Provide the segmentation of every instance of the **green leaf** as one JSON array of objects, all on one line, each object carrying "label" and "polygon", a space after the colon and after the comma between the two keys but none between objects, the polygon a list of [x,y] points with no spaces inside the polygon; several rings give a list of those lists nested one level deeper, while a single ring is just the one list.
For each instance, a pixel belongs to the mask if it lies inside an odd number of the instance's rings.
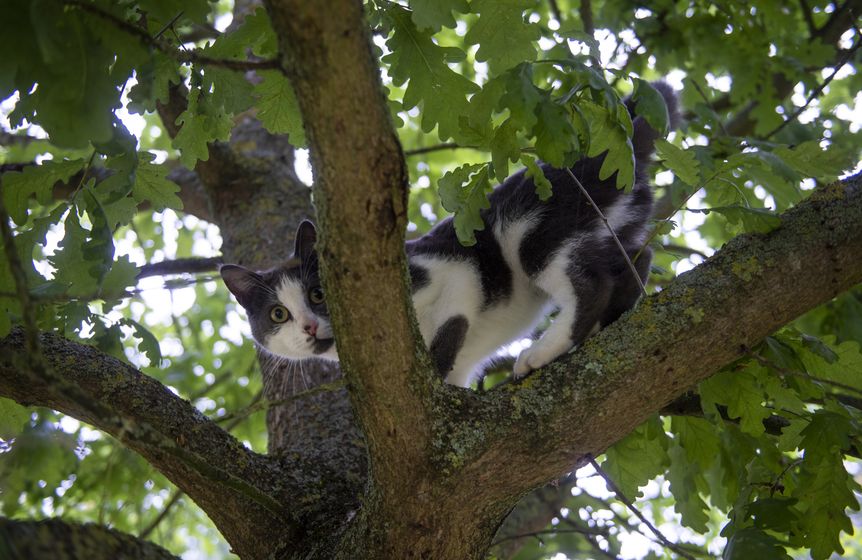
[{"label": "green leaf", "polygon": [[627,111],[623,105],[619,105],[619,110],[616,116],[612,115],[606,108],[586,100],[581,100],[577,105],[589,125],[590,144],[587,156],[596,157],[606,152],[599,175],[600,180],[607,179],[617,172],[616,183],[617,188],[632,189],[634,182],[634,153],[630,138],[631,130],[631,121],[623,120],[629,118]]},{"label": "green leaf", "polygon": [[653,418],[640,426],[630,434],[607,450],[606,455],[602,468],[624,495],[627,499],[633,500],[640,496],[639,488],[660,474],[664,473],[669,461],[666,449],[666,437],[657,418]]},{"label": "green leaf", "polygon": [[21,97],[35,112],[35,118],[29,119],[43,127],[55,145],[68,148],[85,148],[90,141],[107,141],[111,135],[113,110],[119,106],[118,84],[123,82],[126,77],[112,76],[110,71],[115,55],[84,23],[82,12],[78,10],[66,10],[62,4],[48,0],[31,0],[30,5],[32,31],[35,35],[38,48],[38,53],[30,53],[32,67],[28,72],[39,86],[34,92],[32,87],[18,83]]},{"label": "green leaf", "polygon": [[[527,130],[533,128],[537,121],[537,109],[542,102],[547,101],[547,95],[534,85],[532,75],[532,64],[521,64],[502,75],[499,80],[505,87],[505,92],[499,97],[498,109],[508,108],[513,122],[517,127]],[[487,84],[483,89],[482,96],[485,92]],[[490,110],[486,117],[490,116]]]},{"label": "green leaf", "polygon": [[696,417],[674,416],[671,424],[672,430],[677,436],[679,445],[685,452],[687,462],[697,465],[701,470],[706,470],[713,465],[721,447],[720,430],[717,426],[705,419]]},{"label": "green leaf", "polygon": [[556,168],[565,167],[567,159],[579,149],[578,135],[571,121],[571,117],[566,108],[547,99],[544,103],[540,104],[536,112],[537,122],[533,130],[536,140],[535,146],[537,155],[544,161]]},{"label": "green leaf", "polygon": [[679,179],[690,186],[695,187],[699,186],[700,182],[699,164],[695,156],[691,151],[682,149],[663,139],[658,139],[655,144],[657,153],[664,163],[674,174]]},{"label": "green leaf", "polygon": [[145,327],[139,323],[129,318],[124,318],[119,323],[132,328],[134,332],[134,337],[140,340],[138,346],[139,350],[147,356],[151,367],[157,367],[161,360],[161,355],[159,342],[151,332]]},{"label": "green leaf", "polygon": [[831,344],[817,353],[802,353],[801,360],[804,364],[803,368],[811,373],[815,378],[828,380],[850,386],[862,391],[862,353],[858,342],[850,340],[844,342],[839,345],[834,345],[834,339],[830,336],[825,339]]},{"label": "green leaf", "polygon": [[[256,56],[266,58],[277,55],[277,40],[267,12],[263,7],[258,7],[255,12],[246,16],[238,27],[230,33],[222,35],[210,46],[204,49],[204,54],[211,57],[238,60],[247,60],[247,51],[250,50]],[[236,74],[242,77],[242,72]]]},{"label": "green leaf", "polygon": [[47,259],[55,269],[54,282],[68,286],[67,295],[85,297],[94,295],[98,290],[98,274],[91,274],[91,270],[97,269],[100,263],[96,263],[86,258],[90,232],[82,227],[75,208],[67,213],[64,223],[65,234],[59,245],[61,249]]},{"label": "green leaf", "polygon": [[255,94],[259,99],[257,103],[258,109],[258,117],[268,132],[276,134],[287,134],[292,144],[297,147],[305,146],[306,140],[301,115],[293,87],[284,75],[277,71],[264,71],[259,73],[263,80],[254,87]]},{"label": "green leaf", "polygon": [[486,194],[492,189],[489,180],[488,166],[484,164],[467,164],[447,173],[438,181],[438,186],[442,205],[448,211],[454,213],[454,222],[456,233],[460,242],[466,246],[476,244],[475,231],[482,231],[485,226],[480,214],[481,210],[491,207]]},{"label": "green leaf", "polygon": [[750,560],[754,559],[773,560],[791,560],[791,558],[776,538],[754,527],[748,527],[738,531],[729,539],[722,555],[722,560]]},{"label": "green leaf", "polygon": [[805,449],[806,459],[818,462],[840,454],[850,446],[850,435],[854,430],[848,419],[842,415],[824,410],[818,410],[811,418],[808,426],[801,432],[802,438],[801,446]]},{"label": "green leaf", "polygon": [[805,177],[812,177],[826,182],[833,181],[846,170],[852,167],[855,162],[853,154],[833,146],[826,150],[821,150],[819,142],[811,140],[790,148],[780,147],[772,152]]},{"label": "green leaf", "polygon": [[552,185],[546,177],[542,168],[534,158],[527,154],[523,154],[520,160],[526,167],[525,176],[533,180],[536,188],[536,192],[540,200],[544,201],[549,199],[552,194]]},{"label": "green leaf", "polygon": [[67,181],[84,166],[83,160],[46,161],[39,165],[25,167],[22,172],[6,172],[0,178],[4,203],[11,218],[19,225],[24,225],[27,219],[27,210],[30,197],[34,196],[40,204],[47,205],[52,201],[52,190],[55,183]]},{"label": "green leaf", "polygon": [[158,211],[170,208],[179,210],[183,208],[182,200],[177,195],[180,189],[178,185],[166,178],[168,170],[165,166],[153,163],[155,156],[148,152],[139,152],[138,157],[138,164],[135,182],[131,193],[137,202],[148,201]]},{"label": "green leaf", "polygon": [[205,161],[209,159],[207,143],[219,140],[225,141],[229,138],[233,123],[229,116],[219,109],[211,106],[205,99],[201,100],[201,93],[199,89],[195,88],[190,91],[188,107],[177,119],[175,124],[182,125],[171,145],[180,151],[180,162],[189,169],[193,169],[198,160]]},{"label": "green leaf", "polygon": [[202,23],[211,10],[207,0],[139,0],[139,9],[147,15],[151,25],[159,30],[172,21],[183,22],[193,22]]},{"label": "green leaf", "polygon": [[539,27],[528,22],[524,16],[524,11],[537,6],[537,0],[472,0],[471,11],[479,15],[478,20],[469,29],[464,39],[468,45],[479,45],[476,55],[476,60],[489,63],[491,67],[499,71],[512,67],[524,61],[533,61],[536,57],[536,48],[534,43],[539,37]]},{"label": "green leaf", "polygon": [[666,135],[669,123],[669,118],[667,106],[663,97],[650,83],[638,78],[634,78],[634,91],[631,99],[635,102],[635,114],[644,118],[654,130],[658,131],[661,136]]},{"label": "green leaf", "polygon": [[254,87],[246,78],[244,74],[228,69],[209,66],[204,69],[202,89],[210,94],[213,105],[220,107],[227,113],[239,113],[248,109],[254,102],[252,95]]},{"label": "green leaf", "polygon": [[83,246],[83,256],[86,261],[91,263],[88,269],[89,274],[96,279],[96,284],[100,286],[105,276],[110,269],[114,254],[113,233],[101,204],[95,196],[90,186],[86,186],[83,190],[83,198],[86,202],[86,208],[91,224],[89,239]]},{"label": "green leaf", "polygon": [[130,112],[141,114],[157,111],[157,102],[166,102],[169,98],[169,92],[171,84],[179,84],[182,79],[178,71],[176,61],[163,53],[157,51],[152,53],[150,60],[135,70],[137,82],[129,91],[129,103],[128,108]]},{"label": "green leaf", "polygon": [[454,28],[456,24],[455,20],[452,14],[453,11],[460,13],[468,13],[470,9],[467,0],[410,0],[409,4],[412,10],[412,19],[418,29],[429,30],[435,32],[439,31],[441,27]]},{"label": "green leaf", "polygon": [[763,435],[764,429],[762,421],[770,416],[770,411],[763,406],[763,392],[753,372],[748,370],[734,371],[730,370],[718,373],[700,384],[699,391],[704,412],[708,415],[717,416],[715,404],[727,405],[729,418],[740,419],[740,428],[743,432],[755,436]]},{"label": "green leaf", "polygon": [[385,13],[391,24],[393,32],[386,43],[391,52],[383,58],[384,63],[390,64],[389,72],[396,86],[400,86],[409,80],[403,99],[404,110],[408,110],[422,103],[422,115],[421,126],[423,131],[430,132],[437,125],[440,140],[446,140],[456,135],[459,127],[459,116],[468,114],[467,95],[478,90],[476,84],[450,69],[446,62],[446,50],[434,43],[427,32],[419,31],[414,24],[408,11],[392,3]]},{"label": "green leaf", "polygon": [[0,438],[7,441],[21,432],[23,426],[29,421],[30,415],[29,411],[15,402],[9,399],[0,397]]},{"label": "green leaf", "polygon": [[760,498],[746,507],[746,514],[754,519],[755,526],[760,529],[767,530],[771,530],[783,533],[791,532],[794,529],[799,517],[793,506],[799,501],[795,498],[777,497]]},{"label": "green leaf", "polygon": [[669,451],[670,465],[666,477],[670,484],[670,490],[675,499],[674,510],[681,515],[683,525],[701,533],[707,532],[709,519],[707,505],[699,495],[695,478],[700,476],[700,468],[688,460],[686,451],[680,445],[672,445]]},{"label": "green leaf", "polygon": [[[837,353],[820,339],[814,336],[802,333],[801,340],[805,348],[811,352],[812,352],[830,364],[832,364],[838,361],[839,357]],[[857,350],[858,355],[858,344],[856,344]],[[862,371],[861,369],[857,371]]]},{"label": "green leaf", "polygon": [[[507,91],[508,84],[507,77],[520,69],[513,69],[502,76],[488,80],[482,87],[482,89],[470,98],[468,112],[466,120],[472,130],[490,130],[490,123],[492,115],[499,105],[509,105],[500,99]],[[535,119],[532,106],[528,112],[530,118]],[[518,120],[511,107],[509,111],[513,113],[511,118]],[[515,103],[516,108],[521,104]]]},{"label": "green leaf", "polygon": [[139,271],[138,267],[130,261],[128,256],[119,256],[105,277],[102,285],[100,294],[103,299],[108,300],[118,299],[125,295],[128,288],[136,284]]},{"label": "green leaf", "polygon": [[517,162],[521,153],[519,144],[517,138],[517,130],[510,120],[506,120],[501,126],[496,129],[490,145],[493,165],[493,176],[500,182],[504,181],[509,175],[508,165],[509,161],[513,162]]},{"label": "green leaf", "polygon": [[799,506],[804,508],[804,514],[800,518],[800,524],[804,532],[803,544],[811,549],[811,555],[814,560],[825,560],[834,552],[842,555],[843,551],[839,537],[842,531],[849,534],[853,534],[853,526],[845,510],[859,510],[859,505],[853,491],[858,490],[858,486],[847,472],[842,461],[843,456],[839,453],[832,453],[828,456],[813,457],[814,464],[809,464],[809,457],[806,455],[797,490],[794,495],[800,500]]}]

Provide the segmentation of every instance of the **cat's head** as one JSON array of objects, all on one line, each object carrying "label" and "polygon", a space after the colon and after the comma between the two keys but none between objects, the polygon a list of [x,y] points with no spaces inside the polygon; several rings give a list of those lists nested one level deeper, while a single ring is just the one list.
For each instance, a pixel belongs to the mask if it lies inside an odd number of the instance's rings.
[{"label": "cat's head", "polygon": [[311,221],[303,221],[297,229],[294,254],[288,262],[277,268],[262,272],[255,272],[241,266],[228,264],[220,267],[220,273],[227,286],[242,306],[246,309],[254,339],[263,347],[271,353],[293,359],[316,357],[332,360],[338,359],[323,291],[320,284],[317,254],[314,250],[316,231]]}]

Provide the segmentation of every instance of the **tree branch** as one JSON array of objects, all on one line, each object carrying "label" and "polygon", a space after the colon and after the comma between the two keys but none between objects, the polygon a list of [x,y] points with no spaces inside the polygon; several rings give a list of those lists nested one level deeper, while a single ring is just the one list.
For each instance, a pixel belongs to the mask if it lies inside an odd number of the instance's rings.
[{"label": "tree branch", "polygon": [[[387,543],[402,547],[411,541],[421,549],[422,538],[411,524],[412,514],[420,509],[416,488],[427,485],[430,427],[425,396],[435,382],[413,315],[404,250],[408,184],[404,160],[388,111],[360,2],[345,0],[330,1],[325,11],[309,8],[308,3],[298,0],[270,0],[267,5],[284,57],[285,70],[295,88],[308,138],[313,167],[316,171],[315,202],[322,231],[318,240],[325,290],[350,395],[369,445],[375,489],[367,505],[371,514],[390,523],[380,549],[381,558],[407,556],[407,549],[389,549]],[[388,313],[380,313],[380,294],[387,294]],[[331,68],[350,69],[335,75]]]},{"label": "tree branch", "polygon": [[[450,457],[449,468],[469,465],[462,471],[475,501],[486,504],[553,479],[613,444],[655,412],[724,365],[740,357],[763,338],[802,314],[862,281],[862,174],[851,179],[815,190],[811,197],[782,215],[782,226],[766,235],[740,235],[703,264],[673,281],[666,289],[643,300],[637,308],[587,341],[578,352],[568,355],[521,382],[484,393],[467,393],[446,387],[440,395],[454,416],[471,420],[436,436],[448,442],[437,451],[440,457]],[[495,481],[477,490],[472,480],[486,472],[495,471]]]},{"label": "tree branch", "polygon": [[240,555],[262,556],[261,546],[271,551],[273,542],[261,543],[248,531],[250,527],[287,541],[297,536],[303,516],[312,514],[326,497],[302,498],[303,507],[295,507],[292,500],[301,498],[321,477],[337,476],[298,461],[276,460],[255,454],[157,381],[92,347],[84,346],[51,334],[42,334],[40,342],[46,365],[67,384],[74,386],[86,399],[73,398],[57,384],[27,373],[30,356],[26,349],[23,332],[19,327],[0,343],[0,396],[8,397],[26,406],[46,406],[87,422],[112,435],[142,456],[204,509]]},{"label": "tree branch", "polygon": [[11,560],[21,560],[37,558],[50,558],[58,560],[70,560],[78,558],[86,558],[90,560],[113,560],[117,558],[125,558],[135,560],[173,560],[177,558],[158,545],[100,525],[72,523],[57,519],[34,521],[13,520],[0,517],[0,558]]},{"label": "tree branch", "polygon": [[205,272],[210,272],[218,270],[219,266],[223,261],[222,257],[212,257],[208,258],[187,258],[163,261],[146,264],[140,267],[137,278],[140,279],[148,277],[182,274],[191,274]]}]

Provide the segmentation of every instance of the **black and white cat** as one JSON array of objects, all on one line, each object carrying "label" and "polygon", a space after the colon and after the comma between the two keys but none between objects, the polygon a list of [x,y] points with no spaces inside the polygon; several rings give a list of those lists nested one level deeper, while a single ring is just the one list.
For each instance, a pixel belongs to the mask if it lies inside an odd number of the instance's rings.
[{"label": "black and white cat", "polygon": [[[547,364],[582,341],[595,329],[606,326],[635,304],[641,293],[639,284],[607,228],[566,170],[542,167],[554,194],[546,201],[539,200],[533,182],[522,171],[510,177],[489,195],[490,207],[482,212],[485,229],[476,233],[477,244],[467,247],[459,244],[451,218],[440,221],[427,234],[406,244],[415,310],[421,333],[439,373],[450,383],[467,388],[481,372],[481,367],[500,347],[532,332],[536,325],[555,308],[559,312],[540,338],[520,353],[513,369],[516,377]],[[318,262],[314,247],[316,233],[312,222],[304,221],[297,230],[294,257],[280,268],[257,273],[236,265],[225,265],[219,270],[229,289],[247,311],[255,341],[269,352],[292,359],[316,357],[337,361],[338,357],[318,273]],[[635,117],[632,142],[636,161],[634,189],[628,194],[615,188],[616,175],[600,181],[599,172],[604,156],[582,159],[570,168],[607,219],[631,260],[645,243],[653,199],[646,175],[657,134],[642,117]],[[669,85],[658,82],[655,86],[665,99],[672,124],[677,121],[677,100]],[[634,264],[642,282],[646,283],[652,252],[646,247]]]}]

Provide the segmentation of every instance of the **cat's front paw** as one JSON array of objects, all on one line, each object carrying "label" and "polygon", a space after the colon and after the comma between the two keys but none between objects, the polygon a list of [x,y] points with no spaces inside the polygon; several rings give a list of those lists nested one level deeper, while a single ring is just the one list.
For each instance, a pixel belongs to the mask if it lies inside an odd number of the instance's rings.
[{"label": "cat's front paw", "polygon": [[519,379],[527,374],[531,371],[545,365],[544,363],[540,363],[537,354],[535,347],[530,347],[523,350],[519,355],[513,367],[513,375],[515,379]]},{"label": "cat's front paw", "polygon": [[532,371],[540,368],[546,365],[562,354],[554,348],[542,344],[540,341],[523,350],[519,355],[513,368],[513,374],[516,379],[520,378]]}]

